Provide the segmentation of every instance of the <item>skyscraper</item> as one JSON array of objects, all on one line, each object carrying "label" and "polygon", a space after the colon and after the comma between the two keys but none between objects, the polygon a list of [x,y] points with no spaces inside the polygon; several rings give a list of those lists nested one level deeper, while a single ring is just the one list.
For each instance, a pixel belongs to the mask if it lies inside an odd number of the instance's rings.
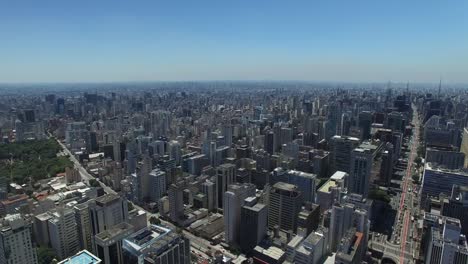
[{"label": "skyscraper", "polygon": [[148,186],[150,191],[149,193],[149,197],[151,201],[156,202],[165,195],[166,191],[166,174],[165,172],[158,169],[155,169],[150,172],[149,177],[149,186]]},{"label": "skyscraper", "polygon": [[225,238],[228,243],[232,245],[239,245],[239,239],[241,219],[241,209],[244,204],[244,199],[251,196],[255,196],[255,185],[248,183],[242,184],[232,184],[228,186],[228,190],[224,194],[224,201],[223,208],[224,216]]},{"label": "skyscraper", "polygon": [[331,172],[333,173],[336,171],[342,171],[350,174],[351,166],[351,154],[352,150],[356,148],[359,143],[359,139],[354,137],[342,136],[332,136],[330,143],[331,167],[332,167]]},{"label": "skyscraper", "polygon": [[179,221],[182,217],[184,213],[183,196],[183,188],[180,186],[176,184],[171,184],[168,191],[169,199],[169,203],[170,217],[173,222],[179,222]]},{"label": "skyscraper", "polygon": [[[90,220],[91,224],[92,235],[95,236],[100,233],[113,227],[116,225],[126,221],[128,218],[128,207],[127,200],[123,198],[113,194],[107,194],[97,198],[89,203]],[[93,252],[97,252],[96,244],[94,238],[93,243]]]},{"label": "skyscraper", "polygon": [[366,198],[369,192],[369,182],[371,174],[373,158],[372,152],[369,149],[357,148],[352,151],[351,156],[351,168],[349,180],[349,188],[350,192],[355,193],[361,194]]},{"label": "skyscraper", "polygon": [[32,244],[32,227],[30,223],[19,214],[12,214],[4,217],[0,224],[0,263],[12,264],[15,263],[28,263],[34,264],[38,263],[36,252]]},{"label": "skyscraper", "polygon": [[223,208],[224,194],[226,192],[228,185],[229,185],[235,182],[236,168],[234,164],[225,163],[227,164],[222,164],[216,168],[216,191],[217,203],[216,207],[219,208]]},{"label": "skyscraper", "polygon": [[78,252],[80,249],[80,241],[78,238],[78,231],[74,211],[68,208],[59,208],[56,212],[50,213],[51,217],[48,222],[48,226],[50,239],[50,243],[56,254],[60,259],[63,259]]},{"label": "skyscraper", "polygon": [[274,184],[270,191],[269,203],[268,216],[268,225],[272,230],[276,226],[283,230],[288,230],[296,233],[297,225],[297,217],[300,210],[303,199],[302,194],[297,186],[283,182],[279,182]]},{"label": "skyscraper", "polygon": [[264,237],[266,235],[267,229],[268,209],[266,205],[258,203],[253,206],[244,205],[241,210],[241,219],[240,246],[243,252],[248,252],[254,248]]}]

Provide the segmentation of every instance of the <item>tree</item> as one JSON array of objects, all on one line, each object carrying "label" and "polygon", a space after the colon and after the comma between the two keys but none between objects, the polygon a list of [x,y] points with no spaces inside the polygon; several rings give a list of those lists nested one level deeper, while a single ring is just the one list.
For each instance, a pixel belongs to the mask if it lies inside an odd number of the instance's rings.
[{"label": "tree", "polygon": [[421,156],[420,158],[419,156],[415,158],[414,162],[416,163],[417,167],[420,167],[422,163],[422,161]]},{"label": "tree", "polygon": [[418,177],[420,176],[416,173],[412,175],[412,180],[415,182],[419,182],[420,177]]},{"label": "tree", "polygon": [[389,203],[390,203],[391,199],[389,195],[385,191],[378,189],[374,189],[370,191],[368,196],[369,196],[370,199],[384,201],[382,202]]},{"label": "tree", "polygon": [[95,179],[90,179],[89,181],[89,185],[92,187],[100,187],[100,186],[99,182]]},{"label": "tree", "polygon": [[154,216],[151,216],[149,220],[150,223],[154,225],[158,225],[161,224],[161,220],[158,218]]},{"label": "tree", "polygon": [[133,203],[128,201],[127,205],[128,203],[128,211],[132,211],[134,208],[134,207]]},{"label": "tree", "polygon": [[41,264],[48,264],[52,263],[53,259],[56,257],[53,249],[46,247],[40,247],[37,249],[38,263]]}]

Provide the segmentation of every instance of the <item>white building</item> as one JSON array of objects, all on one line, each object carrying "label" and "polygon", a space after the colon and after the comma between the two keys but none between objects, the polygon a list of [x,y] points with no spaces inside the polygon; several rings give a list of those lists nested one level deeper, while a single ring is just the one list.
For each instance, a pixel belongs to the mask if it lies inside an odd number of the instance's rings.
[{"label": "white building", "polygon": [[0,263],[10,264],[23,263],[33,264],[38,263],[36,251],[32,244],[32,229],[31,224],[27,221],[19,214],[12,214],[4,217],[2,222],[0,222]]},{"label": "white building", "polygon": [[233,184],[228,186],[228,190],[224,194],[224,206],[223,204],[224,212],[224,218],[225,238],[228,243],[236,245],[239,241],[240,232],[241,214],[241,209],[244,204],[244,200],[248,197],[255,196],[255,185],[247,183],[242,184]]}]

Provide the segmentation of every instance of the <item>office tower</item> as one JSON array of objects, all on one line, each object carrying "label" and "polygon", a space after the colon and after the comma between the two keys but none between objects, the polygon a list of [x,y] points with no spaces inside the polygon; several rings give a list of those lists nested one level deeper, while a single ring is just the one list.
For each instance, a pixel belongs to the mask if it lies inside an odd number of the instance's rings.
[{"label": "office tower", "polygon": [[274,133],[271,131],[270,131],[265,134],[264,147],[265,151],[269,153],[269,154],[273,154],[274,152]]},{"label": "office tower", "polygon": [[468,248],[466,240],[460,233],[461,228],[459,219],[447,217],[442,217],[439,221],[441,224],[430,226],[425,241],[426,248],[424,248],[425,258],[425,263],[432,264],[454,263],[458,264],[467,263],[468,259]]},{"label": "office tower", "polygon": [[113,153],[114,161],[120,162],[122,161],[121,152],[121,148],[120,141],[118,140],[114,140],[113,143]]},{"label": "office tower", "polygon": [[394,158],[393,151],[393,145],[389,143],[388,142],[385,148],[385,149],[381,154],[381,158],[380,177],[380,181],[386,185],[390,185],[393,173]]},{"label": "office tower", "polygon": [[362,257],[364,253],[365,248],[364,247],[364,234],[360,232],[356,232],[356,228],[351,228],[342,239],[338,246],[336,255],[335,259],[335,263],[348,264],[361,263]]},{"label": "office tower", "polygon": [[0,263],[10,264],[23,263],[34,264],[38,263],[36,251],[32,243],[32,228],[30,223],[19,214],[11,214],[4,217],[0,222]]},{"label": "office tower", "polygon": [[358,123],[361,133],[361,140],[363,140],[370,139],[371,135],[372,118],[372,113],[368,111],[364,111],[358,114]]},{"label": "office tower", "polygon": [[320,206],[316,204],[308,203],[307,203],[305,207],[299,212],[298,217],[298,228],[302,228],[305,232],[307,235],[318,228],[320,220]]},{"label": "office tower", "polygon": [[149,175],[152,170],[152,160],[148,153],[145,153],[142,160],[140,169],[138,172],[139,194],[138,192],[139,197],[139,201],[143,201],[143,199],[150,196],[150,191],[151,193],[150,186],[150,177]]},{"label": "office tower", "polygon": [[184,214],[183,193],[183,188],[180,186],[176,184],[171,184],[168,191],[169,201],[170,218],[173,222],[177,222],[181,219]]},{"label": "office tower", "polygon": [[366,210],[358,208],[354,205],[349,203],[345,203],[341,205],[339,204],[334,205],[332,208],[330,223],[330,246],[332,251],[336,251],[337,247],[341,240],[352,227],[355,227],[357,231],[364,234],[363,239],[363,245],[364,249],[363,252],[367,251],[367,239],[369,232],[370,224],[368,212]]},{"label": "office tower", "polygon": [[166,191],[166,174],[165,172],[158,169],[155,169],[150,172],[149,177],[149,197],[151,201],[156,202],[165,195]]},{"label": "office tower", "polygon": [[337,134],[341,136],[345,136],[349,135],[350,130],[351,126],[351,121],[350,114],[348,113],[343,113],[341,117],[341,131],[338,131],[341,133]]},{"label": "office tower", "polygon": [[324,263],[325,258],[329,254],[328,237],[329,236],[327,228],[322,227],[318,230],[309,234],[306,238],[301,241],[294,249],[293,256],[293,263],[302,264],[317,264]]},{"label": "office tower", "polygon": [[92,252],[92,241],[91,237],[92,235],[88,202],[84,203],[78,204],[73,207],[75,214],[75,219],[77,226],[77,238],[80,244],[80,249],[85,249]]},{"label": "office tower", "polygon": [[273,184],[279,182],[283,182],[291,184],[296,185],[301,192],[303,200],[310,202],[315,202],[316,179],[316,175],[299,171],[294,170],[290,170],[286,171],[281,168],[276,168],[273,172],[271,182]]},{"label": "office tower", "polygon": [[403,132],[405,128],[406,124],[406,117],[400,112],[392,112],[388,114],[386,120],[386,128],[392,129],[394,131]]},{"label": "office tower", "polygon": [[464,167],[467,168],[468,168],[468,129],[466,126],[464,129],[463,127],[462,139],[460,148],[460,152],[464,153],[465,154],[464,163]]},{"label": "office tower", "polygon": [[462,232],[465,236],[468,235],[468,186],[453,185],[451,196],[447,197],[441,196],[442,200],[442,206],[441,211],[442,215],[454,218],[459,219],[462,228]]},{"label": "office tower", "polygon": [[50,241],[51,246],[58,258],[63,259],[78,252],[80,249],[80,242],[78,238],[78,231],[75,216],[74,210],[69,208],[59,208],[57,211],[50,213],[51,217],[48,221],[48,225]]},{"label": "office tower", "polygon": [[273,229],[276,226],[283,230],[289,231],[296,232],[297,226],[297,217],[301,209],[301,205],[303,200],[302,194],[297,186],[283,182],[279,182],[274,184],[269,193],[268,224],[269,228]]},{"label": "office tower", "polygon": [[341,197],[341,193],[345,191],[347,187],[347,183],[349,176],[347,173],[341,171],[337,171],[317,190],[317,203],[320,207],[320,210],[322,213],[327,210],[332,208],[332,206],[335,202],[339,202]]},{"label": "office tower", "polygon": [[181,164],[181,154],[182,156],[181,150],[181,146],[179,142],[174,140],[172,140],[168,143],[168,147],[169,157],[174,160],[177,166]]},{"label": "office tower", "polygon": [[332,174],[336,171],[342,171],[350,174],[351,164],[351,152],[357,147],[359,143],[359,139],[354,137],[342,136],[333,136],[330,141],[331,169]]},{"label": "office tower", "polygon": [[223,207],[224,195],[229,185],[235,182],[235,178],[236,168],[234,164],[232,164],[226,163],[221,165],[216,168],[216,188],[217,194],[216,192],[217,202],[216,206],[217,208],[221,208]]},{"label": "office tower", "polygon": [[126,222],[122,222],[118,224],[111,227],[100,233],[95,236],[95,244],[97,256],[102,260],[102,264],[125,264],[123,256],[122,241],[134,232],[134,227]]},{"label": "office tower", "polygon": [[232,184],[228,186],[228,190],[224,193],[224,197],[223,212],[224,217],[225,239],[228,244],[233,245],[239,245],[239,240],[241,217],[241,209],[245,202],[244,200],[248,197],[255,196],[255,185],[248,183],[242,184]]},{"label": "office tower", "polygon": [[332,251],[336,251],[337,246],[341,239],[347,231],[352,227],[351,224],[352,214],[354,211],[354,207],[349,204],[342,205],[344,206],[339,205],[335,205],[332,207],[330,223],[330,246]]},{"label": "office tower", "polygon": [[287,127],[282,127],[280,130],[280,136],[279,138],[280,142],[280,146],[281,146],[290,142],[293,140],[293,131],[291,128]]},{"label": "office tower", "polygon": [[128,207],[127,200],[123,198],[113,194],[107,194],[97,198],[93,201],[89,201],[89,208],[91,224],[92,235],[98,234],[114,226],[127,220],[128,218]]},{"label": "office tower", "polygon": [[182,235],[178,234],[173,230],[160,226],[152,225],[133,233],[123,240],[124,263],[167,264],[190,264],[190,241]]},{"label": "office tower", "polygon": [[349,192],[361,194],[365,197],[367,197],[369,190],[369,184],[371,173],[372,168],[373,156],[371,150],[361,148],[357,148],[352,151],[351,156],[351,167],[349,181]]},{"label": "office tower", "polygon": [[208,180],[206,182],[202,183],[202,192],[207,198],[207,208],[209,211],[213,211],[215,209],[216,197],[216,184]]},{"label": "office tower", "polygon": [[261,240],[265,237],[267,230],[268,209],[266,205],[259,203],[251,206],[244,205],[241,210],[240,237],[240,246],[243,252],[250,252],[255,246],[259,244]]},{"label": "office tower", "polygon": [[44,212],[46,213],[39,214],[34,217],[32,229],[33,233],[33,237],[35,242],[38,246],[49,247],[50,245],[50,241],[48,223],[49,220],[52,216],[48,213],[50,212]]},{"label": "office tower", "polygon": [[426,147],[425,162],[429,162],[441,167],[444,167],[451,170],[462,169],[464,165],[465,154],[461,152],[455,151],[455,148],[447,148],[434,146],[432,147]]},{"label": "office tower", "polygon": [[452,190],[453,185],[468,186],[468,172],[461,170],[451,170],[439,167],[431,163],[426,163],[425,166],[422,180],[421,195],[421,199],[424,201],[428,196],[433,197],[438,197],[442,193],[449,196]]},{"label": "office tower", "polygon": [[222,134],[224,137],[225,145],[229,147],[231,147],[232,144],[233,130],[232,126],[228,124],[224,125],[223,124],[222,130]]}]

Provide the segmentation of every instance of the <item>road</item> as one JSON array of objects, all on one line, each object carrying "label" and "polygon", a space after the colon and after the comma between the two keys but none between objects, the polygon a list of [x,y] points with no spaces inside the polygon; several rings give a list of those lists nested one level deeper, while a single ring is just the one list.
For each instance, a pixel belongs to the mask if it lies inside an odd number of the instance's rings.
[{"label": "road", "polygon": [[[70,151],[60,140],[56,139],[56,140],[62,148],[64,153],[69,156],[69,158],[74,164],[74,168],[78,170],[81,176],[82,181],[84,181],[88,186],[91,179],[95,179],[95,177],[90,174],[89,173],[76,158]],[[118,194],[114,190],[106,185],[99,181],[98,182],[105,192],[111,194]]]},{"label": "road", "polygon": [[[413,247],[413,243],[411,239],[413,230],[412,224],[411,217],[414,211],[413,209],[412,178],[411,176],[413,171],[414,161],[417,155],[417,149],[419,145],[419,120],[418,113],[416,108],[413,104],[413,121],[414,127],[413,134],[410,141],[411,147],[410,154],[409,154],[407,170],[404,178],[402,181],[402,190],[399,208],[397,221],[400,226],[399,230],[401,230],[400,235],[401,242],[400,263],[412,262],[412,260],[408,260],[405,254],[408,246],[409,248],[408,252],[413,252],[412,247]],[[407,233],[409,229],[410,233]]]}]

